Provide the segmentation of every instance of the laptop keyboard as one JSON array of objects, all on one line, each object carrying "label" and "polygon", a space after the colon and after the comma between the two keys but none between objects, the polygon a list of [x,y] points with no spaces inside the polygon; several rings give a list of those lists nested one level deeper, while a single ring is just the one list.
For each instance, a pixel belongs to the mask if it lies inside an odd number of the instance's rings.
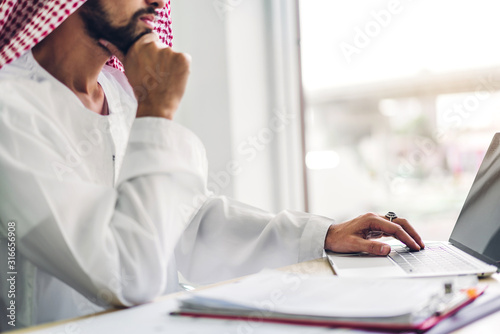
[{"label": "laptop keyboard", "polygon": [[400,248],[390,254],[389,257],[393,260],[404,270],[408,273],[416,273],[421,274],[439,272],[451,272],[473,270],[480,268],[462,256],[445,245],[431,245],[420,251],[416,252],[411,252],[406,248]]}]

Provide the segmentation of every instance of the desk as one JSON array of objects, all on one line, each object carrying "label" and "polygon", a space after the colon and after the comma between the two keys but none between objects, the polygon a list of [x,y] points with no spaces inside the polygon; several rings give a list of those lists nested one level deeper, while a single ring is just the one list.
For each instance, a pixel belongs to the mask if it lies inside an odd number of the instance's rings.
[{"label": "desk", "polygon": [[[341,329],[333,329],[318,327],[296,326],[287,325],[254,323],[243,321],[200,319],[184,317],[169,317],[168,312],[176,307],[175,298],[183,292],[162,297],[152,303],[122,310],[114,310],[95,315],[60,322],[52,324],[46,324],[22,330],[11,332],[17,334],[26,333],[35,334],[64,334],[137,333],[160,333],[193,334],[199,333],[208,334],[295,334],[345,333],[367,333],[358,331],[352,331]],[[308,274],[323,274],[332,275],[333,272],[326,258],[322,258],[285,267],[278,269],[283,271]],[[493,333],[498,331],[500,323],[500,313],[499,311],[453,333],[461,334]],[[500,274],[495,274],[492,278],[481,279],[480,284],[488,284],[490,290],[500,291]],[[224,282],[215,285],[228,283]]]}]

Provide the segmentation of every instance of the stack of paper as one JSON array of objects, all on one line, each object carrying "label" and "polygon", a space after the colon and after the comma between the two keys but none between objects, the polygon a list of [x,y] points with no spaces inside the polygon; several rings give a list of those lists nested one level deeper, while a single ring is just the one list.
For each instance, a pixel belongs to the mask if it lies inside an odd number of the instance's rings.
[{"label": "stack of paper", "polygon": [[288,323],[382,329],[429,329],[443,318],[474,299],[479,293],[474,287],[477,283],[477,277],[463,278],[429,279],[360,279],[332,277],[321,277],[271,271],[266,271],[238,282],[192,293],[179,300],[179,311],[174,314],[206,317],[240,319],[255,321],[267,321]]}]

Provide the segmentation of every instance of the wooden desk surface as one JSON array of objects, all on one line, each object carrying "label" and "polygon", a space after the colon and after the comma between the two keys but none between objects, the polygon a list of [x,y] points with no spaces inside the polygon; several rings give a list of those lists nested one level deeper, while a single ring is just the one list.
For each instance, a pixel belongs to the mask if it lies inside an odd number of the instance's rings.
[{"label": "wooden desk surface", "polygon": [[[453,333],[458,334],[497,333],[500,323],[500,311],[493,314],[471,324]],[[318,259],[281,268],[278,270],[296,273],[313,274],[334,274],[326,258]],[[41,325],[25,329],[9,332],[17,334],[26,333],[31,333],[36,330],[45,329],[58,325],[73,322],[80,319],[84,319],[95,316],[98,317],[103,314],[114,312],[120,312],[120,310],[110,310],[98,314],[94,314],[76,319],[72,319],[51,323]],[[487,289],[493,289],[500,292],[500,275],[498,273],[489,278],[483,279],[480,280],[480,284],[486,284],[490,287]],[[183,293],[182,291],[178,293],[172,294],[160,298],[156,301],[158,302],[174,298]],[[199,289],[203,289],[240,280],[243,278],[241,278],[231,280],[199,288]]]}]

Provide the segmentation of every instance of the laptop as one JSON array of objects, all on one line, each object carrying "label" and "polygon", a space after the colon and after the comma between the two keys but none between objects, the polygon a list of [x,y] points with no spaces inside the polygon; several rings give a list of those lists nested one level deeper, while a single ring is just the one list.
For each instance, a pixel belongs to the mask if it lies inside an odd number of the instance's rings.
[{"label": "laptop", "polygon": [[425,277],[474,274],[483,277],[489,276],[498,271],[500,266],[500,134],[496,132],[479,169],[448,242],[425,242],[426,248],[417,252],[412,252],[398,241],[393,242],[391,246],[391,253],[386,257],[369,255],[365,253],[343,254],[327,252],[328,259],[336,274],[340,276],[391,277]]}]

